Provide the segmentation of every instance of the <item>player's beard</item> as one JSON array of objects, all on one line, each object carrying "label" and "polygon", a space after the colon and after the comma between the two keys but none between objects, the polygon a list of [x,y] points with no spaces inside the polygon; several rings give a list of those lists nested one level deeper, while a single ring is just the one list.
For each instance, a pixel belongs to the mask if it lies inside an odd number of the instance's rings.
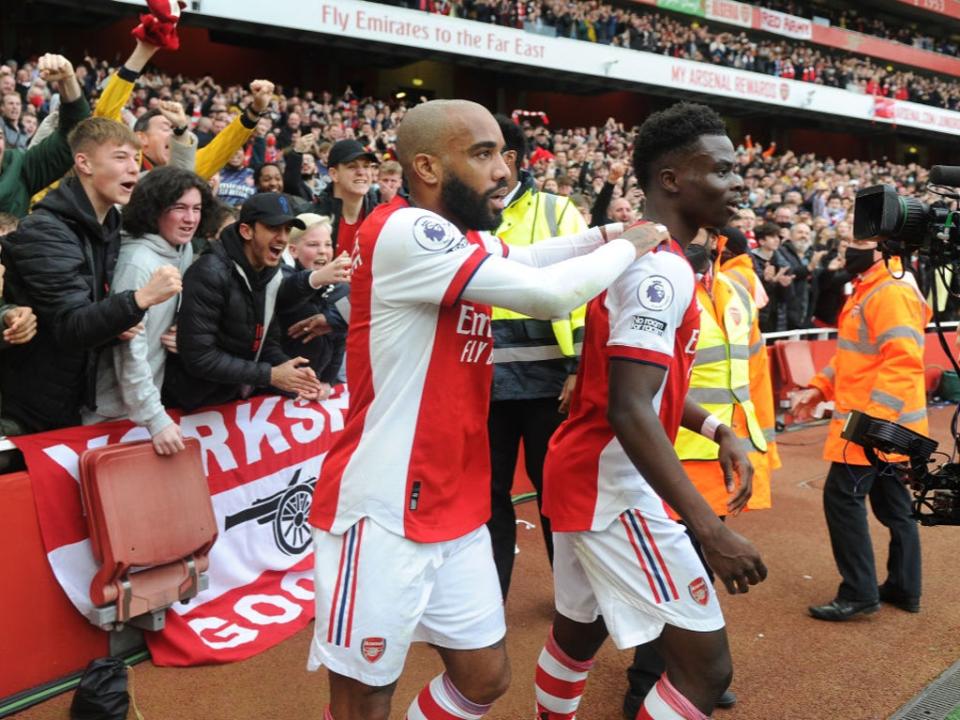
[{"label": "player's beard", "polygon": [[496,187],[485,193],[478,193],[461,181],[459,177],[448,170],[445,175],[441,192],[441,201],[447,212],[454,216],[449,218],[462,227],[472,230],[493,231],[501,224],[502,216],[502,211],[493,211],[490,206],[489,201],[494,192],[508,186],[505,178]]}]

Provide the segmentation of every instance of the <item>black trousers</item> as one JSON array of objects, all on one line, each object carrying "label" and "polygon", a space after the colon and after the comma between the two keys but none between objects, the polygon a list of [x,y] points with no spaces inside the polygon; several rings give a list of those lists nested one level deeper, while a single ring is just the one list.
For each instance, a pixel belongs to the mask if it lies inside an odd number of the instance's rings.
[{"label": "black trousers", "polygon": [[[665,662],[658,649],[658,640],[654,640],[647,643],[639,645],[635,648],[633,664],[627,669],[627,676],[629,688],[628,693],[642,699],[658,681],[666,668]],[[714,581],[714,573],[704,559],[701,545],[690,530],[686,527],[686,532],[704,567],[711,583]]]},{"label": "black trousers", "polygon": [[[491,403],[488,423],[491,458],[492,484],[492,516],[487,524],[491,537],[494,557],[504,601],[507,597],[514,562],[516,539],[516,515],[511,499],[511,492],[521,439],[524,447],[526,471],[537,493],[537,506],[541,507],[543,480],[543,465],[549,439],[564,417],[558,411],[559,401],[555,398],[530,399],[495,401]],[[552,566],[553,554],[552,536],[549,521],[541,515],[540,521],[548,556]]]},{"label": "black trousers", "polygon": [[826,478],[823,497],[825,514],[834,558],[842,580],[837,593],[839,599],[862,602],[877,600],[877,574],[867,517],[865,500],[868,495],[874,515],[890,532],[886,585],[891,591],[906,598],[919,599],[921,592],[921,553],[917,522],[911,518],[911,497],[905,486],[887,471],[887,465],[879,468],[833,463]]}]

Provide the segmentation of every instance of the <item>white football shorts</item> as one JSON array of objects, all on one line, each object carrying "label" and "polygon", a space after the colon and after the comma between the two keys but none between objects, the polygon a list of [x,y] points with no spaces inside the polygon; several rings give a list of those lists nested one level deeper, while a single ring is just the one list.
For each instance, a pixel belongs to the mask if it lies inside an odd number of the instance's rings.
[{"label": "white football shorts", "polygon": [[577,622],[592,623],[601,615],[617,647],[623,650],[657,639],[666,624],[703,633],[724,628],[723,615],[706,571],[682,525],[667,516],[658,497],[647,508],[626,510],[603,531],[554,532],[554,571],[556,607],[559,613]]},{"label": "white football shorts", "polygon": [[392,683],[400,676],[410,644],[422,640],[443,648],[465,650],[486,648],[501,640],[506,632],[502,598],[487,528],[483,526],[459,538],[439,543],[418,543],[389,532],[367,516],[340,536],[314,529],[316,601],[316,618],[307,669],[316,670],[322,666],[373,687]]}]

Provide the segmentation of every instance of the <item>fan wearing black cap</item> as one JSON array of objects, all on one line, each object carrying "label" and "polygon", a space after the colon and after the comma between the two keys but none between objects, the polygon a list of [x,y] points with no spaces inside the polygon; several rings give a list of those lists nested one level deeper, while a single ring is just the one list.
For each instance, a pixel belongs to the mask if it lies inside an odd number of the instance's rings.
[{"label": "fan wearing black cap", "polygon": [[271,387],[303,398],[316,399],[322,386],[305,358],[289,358],[282,352],[280,329],[274,320],[282,278],[279,267],[291,227],[304,228],[303,222],[295,218],[289,197],[279,193],[259,193],[243,203],[238,221],[224,228],[217,243],[213,243],[185,274],[177,332],[178,355],[168,365],[163,389],[165,402],[188,411],[201,406],[225,403]]},{"label": "fan wearing black cap", "polygon": [[356,140],[346,139],[336,142],[331,148],[327,163],[330,182],[309,212],[332,217],[332,233],[335,255],[347,252],[352,254],[358,229],[363,220],[377,204],[377,198],[372,189],[372,177],[371,166],[378,163],[378,157]]}]

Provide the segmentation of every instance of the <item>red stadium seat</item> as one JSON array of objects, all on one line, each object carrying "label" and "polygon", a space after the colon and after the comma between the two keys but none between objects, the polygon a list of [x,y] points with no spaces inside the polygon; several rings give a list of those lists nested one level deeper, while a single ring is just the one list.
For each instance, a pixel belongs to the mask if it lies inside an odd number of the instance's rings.
[{"label": "red stadium seat", "polygon": [[788,392],[807,387],[816,373],[813,356],[809,342],[804,340],[775,341],[774,347],[784,391]]},{"label": "red stadium seat", "polygon": [[81,489],[94,557],[101,565],[90,587],[91,601],[99,608],[90,621],[102,626],[111,626],[148,613],[155,613],[153,630],[162,625],[162,610],[178,600],[184,601],[196,595],[205,583],[209,552],[217,536],[217,527],[202,462],[199,442],[192,438],[185,441],[186,449],[172,456],[157,456],[150,442],[120,444],[86,451],[80,458]]}]

